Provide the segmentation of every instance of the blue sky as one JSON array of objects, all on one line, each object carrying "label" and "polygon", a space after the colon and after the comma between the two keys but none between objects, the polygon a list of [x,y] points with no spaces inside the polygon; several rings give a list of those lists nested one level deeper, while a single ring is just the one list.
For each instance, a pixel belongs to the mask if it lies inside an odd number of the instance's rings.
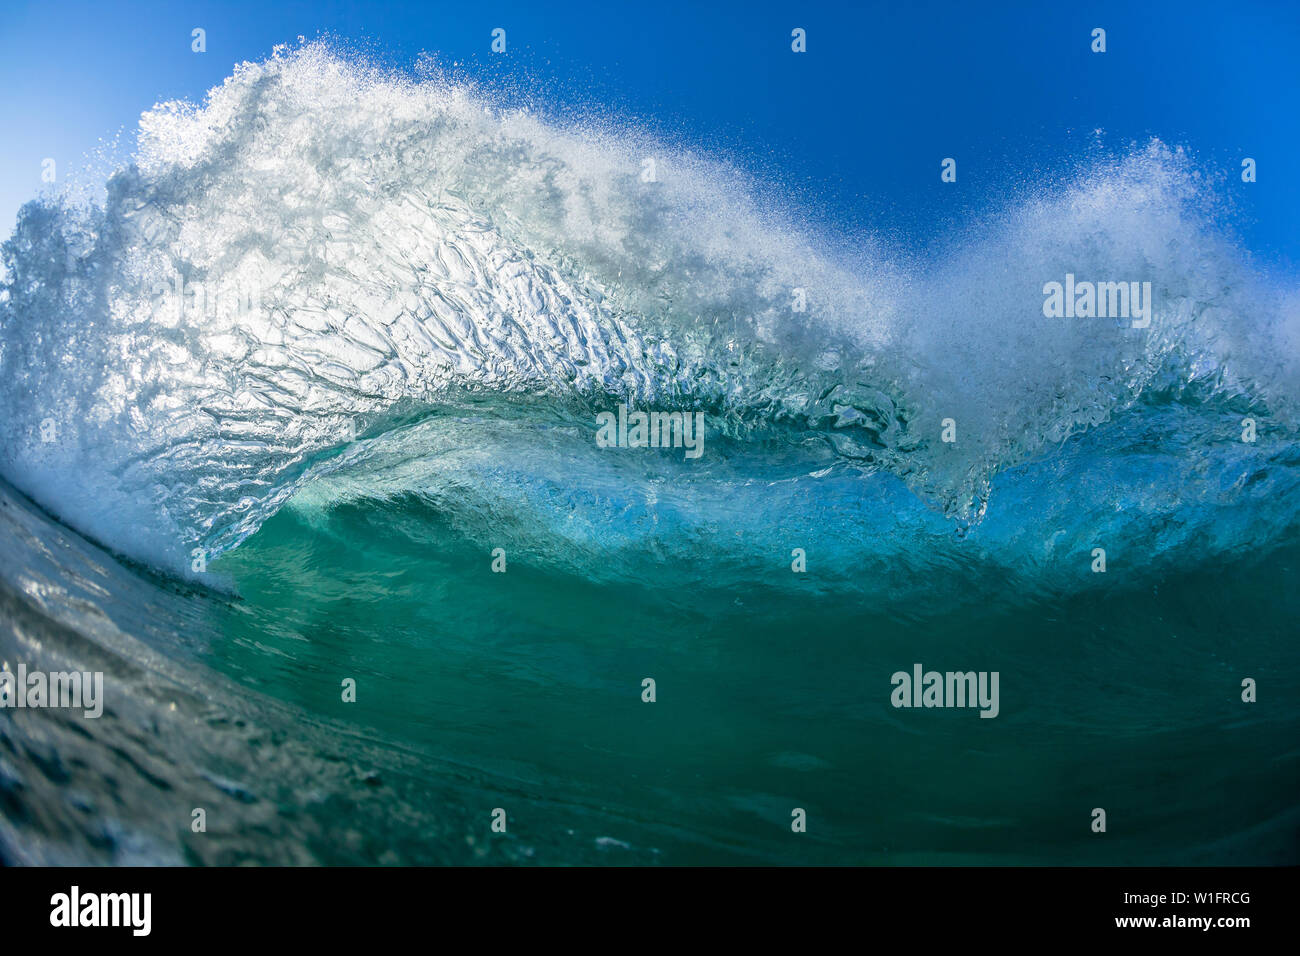
[{"label": "blue sky", "polygon": [[[1300,260],[1300,183],[1293,165],[1300,148],[1300,4],[1284,2],[1003,3],[981,11],[973,3],[682,3],[660,0],[650,4],[510,2],[441,3],[275,2],[9,3],[0,20],[0,234],[9,235],[18,206],[41,190],[42,159],[55,158],[62,177],[121,128],[128,146],[140,112],[159,100],[201,97],[241,60],[264,58],[275,44],[328,33],[405,67],[423,50],[463,64],[471,75],[527,82],[562,113],[576,107],[595,108],[712,152],[723,153],[764,179],[778,180],[810,214],[848,229],[867,229],[900,243],[933,240],[999,198],[1073,168],[1098,147],[1120,149],[1153,136],[1190,150],[1206,171],[1222,174],[1242,240],[1261,259],[1286,266]],[[959,159],[958,190],[940,185],[939,162],[948,155]],[[1259,182],[1243,185],[1238,171],[1244,155],[1257,159]],[[488,50],[493,27],[507,29],[508,53],[499,57]],[[1106,28],[1108,51],[1097,55],[1089,49],[1092,28]],[[807,30],[808,53],[790,52],[792,28]],[[190,52],[192,28],[206,29],[207,52]]]}]

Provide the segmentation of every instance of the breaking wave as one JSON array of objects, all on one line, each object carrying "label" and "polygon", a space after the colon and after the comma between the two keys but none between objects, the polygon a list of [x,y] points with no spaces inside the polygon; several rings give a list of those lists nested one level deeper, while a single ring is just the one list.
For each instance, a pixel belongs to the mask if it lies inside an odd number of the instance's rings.
[{"label": "breaking wave", "polygon": [[[29,203],[4,251],[7,280],[0,295],[0,469],[17,486],[71,525],[137,560],[184,572],[196,547],[214,556],[236,545],[293,496],[428,494],[471,521],[486,508],[523,508],[542,531],[533,544],[577,558],[583,535],[637,536],[628,523],[599,530],[600,512],[563,542],[577,494],[626,513],[627,501],[659,503],[681,541],[725,513],[757,548],[766,527],[809,521],[849,556],[929,540],[980,526],[993,558],[1011,567],[1096,522],[1150,522],[1165,508],[1185,515],[1188,540],[1218,548],[1252,546],[1295,527],[1296,402],[1300,394],[1300,310],[1291,287],[1256,270],[1215,219],[1214,193],[1185,156],[1156,142],[1008,204],[918,263],[864,239],[816,234],[784,202],[727,167],[635,133],[542,118],[447,79],[395,76],[311,44],[242,66],[200,106],[167,102],[142,115],[137,158],[110,178],[103,204]],[[705,412],[710,451],[695,463],[656,458],[656,469],[594,448],[595,414],[617,405]],[[1152,283],[1153,317],[1146,329],[1107,319],[1045,319],[1043,285],[1066,275]],[[1142,495],[1117,500],[1115,469],[1130,469]],[[989,514],[998,477],[1015,492]],[[1245,417],[1257,421],[1257,442],[1240,441]],[[1224,525],[1221,513],[1237,507],[1252,517]],[[951,420],[957,441],[940,440]]]},{"label": "breaking wave", "polygon": [[[50,708],[0,709],[0,863],[731,863],[848,862],[1295,863],[1297,532],[1300,528],[1300,304],[1293,277],[1261,270],[1233,238],[1214,188],[1188,156],[1155,141],[1010,196],[934,248],[917,250],[807,224],[795,203],[726,164],[629,129],[562,119],[438,75],[398,76],[312,43],[239,68],[200,105],[163,103],[142,115],[137,156],[108,177],[101,202],[30,202],[2,253],[0,346],[0,665],[104,673],[102,720]],[[903,721],[889,704],[890,674],[913,663],[1001,672],[1006,693],[996,722],[949,710]],[[600,448],[596,415],[619,407],[704,414],[704,453]],[[1044,285],[1065,280],[1150,283],[1144,320],[1046,317]],[[1126,821],[1100,841],[1085,822],[1098,802]],[[792,850],[790,807],[817,819]],[[492,807],[510,807],[510,833],[487,833]],[[659,679],[664,703],[642,706],[644,675]],[[1239,697],[1246,675],[1261,688],[1257,706]],[[499,547],[511,574],[487,570]],[[190,830],[200,806],[211,830]]]}]

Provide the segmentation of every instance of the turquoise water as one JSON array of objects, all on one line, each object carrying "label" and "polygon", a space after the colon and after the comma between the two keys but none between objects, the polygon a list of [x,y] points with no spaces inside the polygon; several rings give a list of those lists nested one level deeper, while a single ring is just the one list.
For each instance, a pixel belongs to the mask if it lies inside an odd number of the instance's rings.
[{"label": "turquoise water", "polygon": [[[213,661],[243,682],[321,715],[361,723],[376,735],[494,770],[512,782],[499,791],[521,842],[541,841],[602,816],[609,836],[629,844],[626,862],[952,862],[1126,863],[1286,862],[1294,858],[1295,733],[1296,649],[1286,637],[1297,599],[1279,589],[1296,572],[1297,550],[1162,577],[1156,585],[1013,602],[980,570],[954,566],[949,596],[962,610],[882,608],[865,596],[838,596],[786,584],[780,556],[743,586],[711,587],[708,561],[691,570],[691,607],[653,585],[597,583],[516,560],[494,575],[482,545],[449,533],[436,511],[416,499],[305,512],[287,507],[222,566],[246,584]],[[889,674],[914,662],[1001,671],[1001,715],[985,721],[969,710],[897,711],[889,705]],[[1239,674],[1254,675],[1271,701],[1251,709],[1239,700]],[[809,810],[810,832],[796,837],[787,823],[793,806]],[[1088,828],[1093,806],[1106,806],[1112,827],[1101,837]],[[357,703],[341,703],[340,674],[358,678]],[[655,678],[657,702],[641,701],[641,680]],[[541,862],[566,859],[563,845],[541,848]]]},{"label": "turquoise water", "polygon": [[[863,863],[1297,863],[1297,562],[1300,558],[1300,325],[1293,282],[1258,270],[1221,222],[1217,194],[1186,155],[1155,141],[1015,196],[944,248],[898,252],[871,238],[815,233],[779,198],[719,163],[667,148],[634,131],[577,127],[512,110],[450,81],[392,77],[312,45],[242,68],[201,107],[158,106],[143,117],[140,156],[109,180],[103,205],[30,204],[7,245],[1,307],[0,658],[10,667],[103,671],[105,714],[0,707],[0,858],[7,862],[202,863]],[[1045,316],[1043,284],[1071,276],[1152,283],[1151,323]],[[617,408],[704,416],[703,450],[602,446],[598,423]],[[917,668],[998,676],[997,708],[894,707],[894,676]],[[659,180],[642,178],[646,149],[661,157]]]}]

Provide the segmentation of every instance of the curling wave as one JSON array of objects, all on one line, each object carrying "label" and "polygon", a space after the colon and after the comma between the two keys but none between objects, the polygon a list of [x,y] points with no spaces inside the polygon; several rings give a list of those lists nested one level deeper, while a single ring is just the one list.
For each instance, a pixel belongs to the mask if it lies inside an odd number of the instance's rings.
[{"label": "curling wave", "polygon": [[[0,666],[104,675],[103,714],[0,706],[0,863],[1296,863],[1298,604],[1300,313],[1293,280],[1258,270],[1225,229],[1213,188],[1182,153],[1156,142],[1014,198],[924,256],[804,227],[792,205],[724,165],[634,132],[545,118],[448,79],[398,77],[311,44],[241,67],[200,106],[164,103],[143,115],[136,159],[110,177],[102,203],[31,202],[5,247],[0,313]],[[920,665],[1001,673],[1000,716],[894,710],[889,675]],[[704,453],[600,447],[596,416],[620,406],[704,415]],[[1044,315],[1044,285],[1065,278],[1150,283],[1152,311],[1141,323]],[[1086,815],[1099,802],[1125,821],[1099,840]],[[183,580],[195,550],[215,561],[198,588]],[[509,807],[509,833],[488,832],[489,812]],[[792,843],[790,807],[816,823]],[[647,674],[659,681],[662,704],[641,698]],[[488,570],[497,547],[510,574]]]},{"label": "curling wave", "polygon": [[[548,121],[443,78],[416,80],[365,67],[314,43],[240,68],[201,105],[163,103],[142,116],[138,157],[109,180],[104,204],[80,209],[51,200],[27,205],[4,252],[7,279],[0,294],[0,471],[60,518],[121,552],[167,570],[184,570],[195,547],[216,555],[241,542],[293,495],[428,493],[470,521],[485,508],[524,508],[541,528],[532,545],[581,556],[570,522],[578,494],[616,514],[651,501],[683,541],[728,513],[738,537],[765,551],[776,545],[762,529],[808,521],[844,555],[901,550],[978,524],[992,559],[1012,567],[1099,521],[1153,522],[1164,507],[1181,514],[1191,537],[1228,549],[1254,545],[1294,529],[1300,324],[1295,293],[1255,269],[1215,223],[1212,192],[1184,156],[1157,143],[1016,202],[949,244],[924,268],[868,242],[815,235],[775,198],[723,166],[633,133]],[[593,448],[594,414],[618,404],[706,413],[711,454],[687,467],[655,458],[658,474]],[[1042,284],[1068,274],[1151,281],[1155,308],[1149,327],[1042,316]],[[1234,507],[1251,511],[1228,541],[1209,529]],[[1143,494],[1118,501],[1114,469],[1130,469]],[[602,548],[638,533],[589,520]],[[998,476],[1009,489],[1001,522],[986,515]],[[1257,442],[1241,442],[1242,418],[1257,421]],[[940,441],[946,419],[955,423],[957,442]],[[1177,482],[1178,501],[1151,493]]]}]

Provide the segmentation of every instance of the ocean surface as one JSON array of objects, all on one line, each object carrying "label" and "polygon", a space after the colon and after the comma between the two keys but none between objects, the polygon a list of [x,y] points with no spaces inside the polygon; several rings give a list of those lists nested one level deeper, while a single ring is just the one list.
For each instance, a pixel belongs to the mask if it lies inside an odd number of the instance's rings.
[{"label": "ocean surface", "polygon": [[[920,249],[807,224],[796,205],[720,160],[611,125],[544,117],[433,71],[400,76],[311,43],[241,67],[201,105],[161,104],[142,116],[138,152],[89,204],[51,198],[27,205],[5,249],[0,311],[0,657],[6,669],[104,672],[104,712],[0,707],[0,862],[126,864],[1275,864],[1300,862],[1300,296],[1293,278],[1258,266],[1227,229],[1216,185],[1179,149],[1154,140],[1024,188],[939,247]],[[1044,284],[1066,279],[1151,282],[1152,321],[1044,317]],[[892,674],[924,670],[999,673],[999,710],[893,707]],[[619,408],[704,414],[703,449],[600,447],[597,416]]]}]

